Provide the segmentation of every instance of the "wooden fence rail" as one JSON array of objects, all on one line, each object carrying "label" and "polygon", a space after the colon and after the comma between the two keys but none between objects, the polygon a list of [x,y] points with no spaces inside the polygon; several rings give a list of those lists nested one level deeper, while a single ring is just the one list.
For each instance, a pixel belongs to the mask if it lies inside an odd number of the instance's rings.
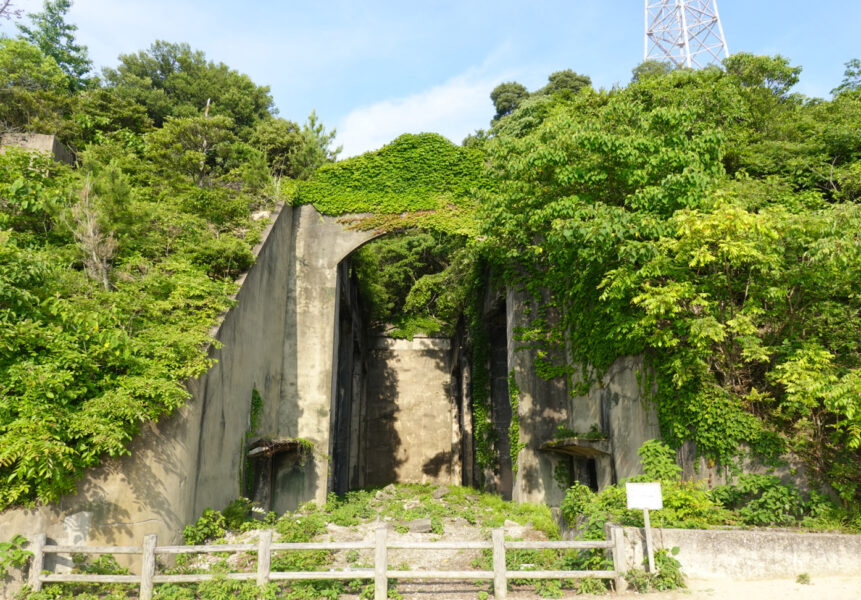
[{"label": "wooden fence rail", "polygon": [[[142,546],[76,546],[47,544],[46,534],[37,534],[31,542],[33,557],[29,583],[34,591],[40,591],[44,583],[66,582],[85,583],[121,583],[140,584],[139,600],[151,600],[155,583],[195,583],[220,578],[235,580],[255,581],[258,586],[264,586],[271,581],[286,580],[302,580],[365,579],[374,581],[375,600],[386,600],[389,579],[416,579],[493,580],[495,599],[505,600],[509,579],[574,579],[587,577],[613,579],[617,592],[625,588],[621,572],[622,536],[620,528],[608,524],[605,528],[607,539],[603,541],[505,541],[503,528],[493,529],[490,541],[453,541],[423,542],[389,541],[387,527],[376,529],[374,541],[353,542],[273,543],[273,530],[261,530],[257,544],[224,544],[157,547],[156,535],[146,535]],[[524,571],[507,569],[505,556],[508,549],[553,549],[566,550],[605,549],[613,561],[613,570],[570,571]],[[388,549],[430,549],[441,550],[492,549],[492,570],[390,570],[388,563]],[[375,553],[374,568],[333,571],[271,572],[272,551],[345,550],[349,549],[373,549]],[[257,572],[218,574],[156,574],[156,555],[166,555],[221,552],[254,552],[257,556]],[[55,574],[44,572],[45,554],[141,554],[140,575]]]}]

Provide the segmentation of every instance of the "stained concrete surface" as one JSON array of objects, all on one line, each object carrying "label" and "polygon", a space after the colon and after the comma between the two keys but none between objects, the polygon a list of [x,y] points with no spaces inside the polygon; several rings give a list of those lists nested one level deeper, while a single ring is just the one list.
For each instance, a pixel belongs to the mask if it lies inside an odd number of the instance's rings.
[{"label": "stained concrete surface", "polygon": [[0,136],[0,153],[4,153],[4,148],[12,146],[21,148],[27,150],[42,152],[51,155],[55,160],[69,164],[75,163],[75,156],[55,135],[35,133],[7,133]]},{"label": "stained concrete surface", "polygon": [[370,339],[363,433],[363,464],[360,469],[362,486],[379,486],[394,482],[460,484],[459,451],[460,441],[457,432],[457,409],[450,387],[450,339],[417,337],[412,340],[400,340],[383,337]]},{"label": "stained concrete surface", "polygon": [[543,445],[552,440],[560,426],[582,433],[588,432],[593,426],[606,435],[610,453],[596,460],[597,482],[600,489],[621,479],[643,473],[637,451],[644,441],[661,437],[657,416],[641,384],[643,368],[642,357],[621,357],[582,395],[572,395],[564,378],[546,380],[538,375],[535,368],[536,350],[519,348],[515,338],[516,329],[529,325],[530,314],[536,314],[533,301],[520,291],[510,288],[506,294],[509,365],[519,389],[519,441],[522,446],[517,459],[517,470],[512,496],[515,501],[545,503],[556,507],[562,502],[567,485],[557,481],[555,471],[562,460],[570,460],[565,456],[541,449]]},{"label": "stained concrete surface", "polygon": [[[706,530],[653,528],[652,534],[656,549],[681,549],[675,557],[679,561],[686,576],[698,578],[722,578],[734,580],[793,577],[805,572],[811,577],[853,575],[861,575],[861,535],[853,534],[821,533],[769,530]],[[645,555],[645,534],[642,528],[623,527],[626,570],[643,565]]]}]

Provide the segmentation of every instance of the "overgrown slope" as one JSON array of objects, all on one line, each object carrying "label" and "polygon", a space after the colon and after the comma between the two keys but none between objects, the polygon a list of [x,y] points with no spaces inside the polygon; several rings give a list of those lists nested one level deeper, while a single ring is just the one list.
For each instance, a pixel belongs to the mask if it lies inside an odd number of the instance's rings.
[{"label": "overgrown slope", "polygon": [[507,269],[507,282],[531,291],[542,306],[521,338],[540,347],[540,369],[546,376],[569,376],[579,367],[588,386],[620,355],[644,353],[656,381],[654,396],[664,438],[676,449],[689,439],[709,459],[731,467],[750,450],[768,461],[790,451],[805,460],[809,476],[857,507],[861,493],[861,224],[859,175],[861,168],[861,93],[851,71],[841,92],[829,101],[811,100],[790,92],[801,70],[782,58],[737,54],[719,68],[656,72],[622,89],[599,93],[585,87],[574,96],[534,97],[498,121],[485,145],[498,191],[487,198],[478,217],[487,255]]},{"label": "overgrown slope", "polygon": [[0,39],[0,132],[37,132],[55,134],[78,151],[74,169],[43,156],[8,147],[0,157],[0,506],[53,501],[72,490],[84,469],[123,452],[140,424],[172,412],[190,397],[184,383],[208,369],[209,333],[219,314],[229,307],[236,277],[254,262],[251,248],[258,242],[269,209],[292,187],[286,176],[309,176],[317,166],[335,158],[328,146],[332,138],[312,115],[303,127],[276,117],[268,88],[182,44],[156,43],[148,50],[120,57],[120,65],[101,82],[87,74],[90,64],[84,47],[55,45],[73,42],[74,27],[63,21],[69,3],[48,2],[19,39]]}]

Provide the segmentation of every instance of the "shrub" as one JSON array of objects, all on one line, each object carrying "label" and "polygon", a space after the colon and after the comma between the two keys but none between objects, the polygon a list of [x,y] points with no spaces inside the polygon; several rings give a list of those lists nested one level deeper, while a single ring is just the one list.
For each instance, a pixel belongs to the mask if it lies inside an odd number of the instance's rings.
[{"label": "shrub", "polygon": [[247,246],[245,242],[231,235],[223,235],[217,238],[210,238],[200,244],[193,255],[194,263],[205,268],[209,276],[218,279],[234,279],[253,265],[255,259],[254,255]]},{"label": "shrub", "polygon": [[682,469],[675,463],[675,452],[671,449],[663,442],[659,440],[654,439],[644,442],[638,451],[645,475],[650,479],[665,482],[680,481]]},{"label": "shrub", "polygon": [[226,521],[221,512],[207,508],[194,525],[186,525],[183,530],[183,536],[186,544],[193,545],[203,544],[205,541],[222,537],[226,532]]},{"label": "shrub", "polygon": [[795,487],[782,484],[779,478],[773,475],[753,474],[745,474],[738,477],[736,483],[717,487],[711,493],[712,497],[726,507],[736,511],[743,522],[750,525],[795,525],[801,518],[804,512],[805,504],[800,493]]}]

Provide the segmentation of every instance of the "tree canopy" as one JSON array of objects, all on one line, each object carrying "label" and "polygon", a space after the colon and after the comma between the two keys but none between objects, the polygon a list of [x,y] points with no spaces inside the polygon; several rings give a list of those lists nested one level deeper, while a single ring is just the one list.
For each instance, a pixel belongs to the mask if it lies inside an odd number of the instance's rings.
[{"label": "tree canopy", "polygon": [[46,1],[44,13],[34,14],[18,39],[0,38],[0,132],[56,133],[78,153],[75,167],[58,164],[46,156],[7,147],[0,156],[0,481],[0,507],[52,500],[73,490],[83,470],[110,456],[121,455],[142,423],[172,412],[189,398],[184,382],[208,369],[209,332],[219,315],[230,306],[235,278],[254,262],[253,248],[267,222],[251,216],[291,198],[284,178],[309,176],[318,166],[333,159],[332,136],[314,116],[290,138],[285,162],[276,144],[278,135],[256,136],[278,121],[268,88],[182,44],[155,43],[148,51],[123,57],[104,85],[90,77],[86,50],[74,43],[74,26],[64,22],[68,0]]},{"label": "tree canopy", "polygon": [[496,135],[485,144],[498,189],[480,206],[478,219],[488,255],[507,270],[506,280],[535,294],[540,309],[522,340],[543,349],[545,376],[570,376],[577,370],[587,383],[621,355],[644,353],[655,379],[655,400],[664,437],[674,448],[691,439],[699,453],[728,466],[749,452],[769,460],[788,452],[804,460],[813,478],[837,491],[846,502],[857,502],[861,484],[861,306],[857,283],[861,274],[861,213],[858,208],[859,100],[855,93],[841,93],[832,101],[811,102],[790,92],[801,70],[782,58],[738,54],[726,60],[726,68],[697,71],[642,69],[633,84],[620,90],[520,106],[495,128]]},{"label": "tree canopy", "polygon": [[522,84],[515,82],[504,82],[495,87],[491,92],[490,97],[496,111],[491,123],[496,123],[522,106],[527,99],[537,97],[559,95],[569,97],[577,93],[582,89],[591,87],[591,78],[585,75],[579,74],[569,69],[551,73],[548,77],[548,84],[531,94]]},{"label": "tree canopy", "polygon": [[50,56],[67,76],[70,89],[74,91],[86,87],[92,83],[92,78],[86,76],[92,71],[92,63],[88,56],[86,46],[79,45],[75,40],[76,26],[65,21],[65,16],[72,4],[71,0],[44,0],[42,12],[28,14],[31,25],[18,24],[17,26],[25,39],[40,49],[46,56]]},{"label": "tree canopy", "polygon": [[102,71],[109,88],[114,88],[120,96],[124,96],[145,107],[156,126],[161,126],[167,117],[188,117],[202,114],[209,103],[209,114],[229,117],[233,122],[236,134],[246,141],[250,137],[257,122],[276,113],[268,86],[258,86],[248,76],[231,69],[225,64],[208,61],[202,51],[192,50],[188,44],[167,42],[158,40],[148,50],[119,56],[120,63],[115,69],[107,68]]}]

